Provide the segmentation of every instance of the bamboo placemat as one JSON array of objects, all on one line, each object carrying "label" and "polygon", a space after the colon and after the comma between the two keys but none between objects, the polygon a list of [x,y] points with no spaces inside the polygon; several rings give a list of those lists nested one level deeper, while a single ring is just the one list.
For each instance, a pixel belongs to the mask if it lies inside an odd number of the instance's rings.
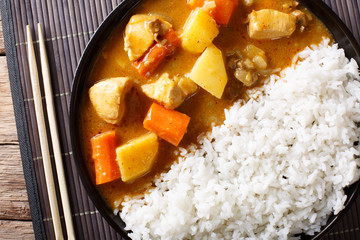
[{"label": "bamboo placemat", "polygon": [[[57,118],[64,163],[75,230],[79,239],[121,239],[120,235],[111,228],[98,212],[87,195],[77,174],[70,144],[69,123],[69,106],[72,81],[78,61],[87,43],[104,18],[119,4],[122,0],[1,0],[2,18],[11,87],[23,165],[36,239],[54,239],[54,234],[46,189],[39,141],[38,136],[26,53],[25,27],[28,23],[33,30],[38,21],[43,25],[46,41],[56,108]],[[351,208],[327,235],[324,239],[360,239],[360,195]],[[360,0],[324,0],[340,17],[350,29],[358,42],[360,39]],[[35,43],[35,49],[38,54],[38,45]]]}]

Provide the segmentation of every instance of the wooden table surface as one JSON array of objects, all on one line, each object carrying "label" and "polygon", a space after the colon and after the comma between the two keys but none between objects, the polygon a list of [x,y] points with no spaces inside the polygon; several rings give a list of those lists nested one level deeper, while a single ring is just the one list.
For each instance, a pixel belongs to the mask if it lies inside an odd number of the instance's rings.
[{"label": "wooden table surface", "polygon": [[10,88],[4,43],[1,20],[0,18],[0,239],[34,239],[33,227],[32,226],[30,211],[23,172],[17,135]]},{"label": "wooden table surface", "polygon": [[1,16],[0,19],[0,239],[35,239],[33,230],[30,211],[23,172],[15,121],[10,88],[3,35],[2,29]]}]

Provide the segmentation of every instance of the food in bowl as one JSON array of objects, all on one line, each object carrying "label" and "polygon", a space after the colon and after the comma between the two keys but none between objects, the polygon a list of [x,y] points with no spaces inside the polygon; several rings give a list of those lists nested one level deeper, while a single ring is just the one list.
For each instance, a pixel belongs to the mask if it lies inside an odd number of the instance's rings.
[{"label": "food in bowl", "polygon": [[134,239],[190,239],[287,238],[303,232],[314,235],[332,212],[339,213],[346,199],[342,189],[359,178],[358,146],[354,145],[359,135],[356,125],[360,116],[356,109],[359,105],[358,68],[355,61],[348,61],[342,51],[338,49],[326,27],[310,12],[296,1],[208,1],[143,1],[125,24],[113,32],[94,65],[88,84],[88,94],[83,95],[79,124],[87,166],[99,191],[109,206],[120,213]]}]

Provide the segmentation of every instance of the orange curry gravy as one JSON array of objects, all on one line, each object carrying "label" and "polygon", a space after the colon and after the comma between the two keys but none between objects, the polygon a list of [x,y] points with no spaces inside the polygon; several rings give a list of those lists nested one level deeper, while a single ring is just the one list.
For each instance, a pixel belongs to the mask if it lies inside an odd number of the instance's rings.
[{"label": "orange curry gravy", "polygon": [[[97,81],[108,78],[128,76],[134,80],[135,85],[126,98],[126,111],[125,116],[120,125],[112,125],[105,122],[97,116],[90,102],[88,95],[83,96],[81,111],[81,118],[79,122],[83,145],[83,150],[87,163],[88,169],[95,182],[95,173],[90,140],[95,135],[112,130],[116,130],[119,146],[124,143],[147,132],[142,123],[152,101],[139,91],[139,86],[143,83],[157,79],[162,73],[167,72],[171,75],[183,75],[188,74],[199,56],[186,52],[179,47],[174,54],[166,59],[153,75],[151,79],[146,79],[140,76],[132,66],[124,49],[123,33],[125,25],[120,25],[112,34],[97,60],[88,83],[89,88]],[[247,16],[253,9],[257,10],[269,8],[283,11],[283,4],[292,1],[288,0],[281,1],[267,0],[258,1],[252,7],[245,7],[242,0],[240,0],[239,5],[228,26],[221,26],[219,35],[214,39],[214,44],[223,51],[224,57],[226,51],[237,48],[242,49],[249,43],[253,44],[266,52],[269,69],[283,68],[289,66],[294,55],[311,44],[318,44],[325,37],[332,39],[331,35],[323,24],[314,17],[303,33],[298,30],[290,37],[274,40],[260,40],[249,39],[246,22]],[[191,119],[188,130],[178,147],[185,147],[192,143],[196,143],[196,139],[200,134],[210,130],[212,123],[221,124],[224,119],[224,109],[229,107],[235,100],[246,97],[243,92],[247,89],[233,77],[233,73],[228,72],[229,80],[222,99],[218,99],[201,89],[196,94],[185,101],[177,110],[188,115]],[[109,183],[97,186],[105,200],[112,209],[117,208],[126,195],[130,197],[143,193],[151,187],[156,176],[167,171],[177,158],[174,152],[175,148],[170,144],[160,139],[159,153],[151,172],[131,183],[123,183],[120,179]],[[145,0],[133,13],[157,13],[170,17],[175,30],[180,33],[185,22],[191,11],[184,0]],[[298,9],[308,11],[300,6]]]}]

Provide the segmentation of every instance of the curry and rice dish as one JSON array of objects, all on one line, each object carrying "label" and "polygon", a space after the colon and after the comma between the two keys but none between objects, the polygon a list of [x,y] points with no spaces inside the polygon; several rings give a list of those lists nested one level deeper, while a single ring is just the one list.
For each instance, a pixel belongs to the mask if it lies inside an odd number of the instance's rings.
[{"label": "curry and rice dish", "polygon": [[337,47],[327,29],[315,16],[297,1],[291,0],[276,1],[270,0],[144,0],[124,24],[114,31],[98,58],[88,81],[88,93],[83,98],[79,122],[84,154],[90,174],[107,204],[116,212],[120,209],[120,215],[134,239],[229,239],[286,238],[302,232],[313,234],[319,230],[331,212],[339,213],[346,198],[342,189],[359,178],[359,152],[354,145],[359,135],[355,122],[360,120],[359,114],[354,109],[359,106],[358,68],[355,61],[349,61]]},{"label": "curry and rice dish", "polygon": [[[89,163],[89,172],[96,173],[91,140],[94,136],[111,131],[116,131],[116,148],[150,132],[143,124],[152,103],[186,115],[191,119],[180,143],[164,140],[156,139],[159,145],[153,152],[159,152],[151,160],[153,166],[127,182],[121,179],[105,184],[100,184],[99,188],[109,205],[115,208],[115,202],[125,195],[136,194],[145,190],[156,174],[166,171],[177,158],[174,152],[177,146],[183,147],[196,142],[197,137],[210,129],[212,123],[221,124],[224,119],[224,109],[240,98],[246,98],[245,90],[249,87],[261,85],[265,77],[271,73],[290,65],[294,55],[307,46],[320,43],[323,37],[331,38],[326,28],[305,9],[297,7],[297,1],[259,1],[247,7],[241,0],[230,21],[226,26],[218,25],[211,15],[201,8],[192,9],[184,0],[174,1],[158,1],[144,1],[131,18],[125,29],[121,28],[114,33],[98,60],[89,83],[89,96],[84,97],[82,120],[83,140]],[[151,53],[150,49],[159,45],[163,46],[167,44],[165,33],[173,33],[176,42],[166,58],[157,62],[158,68],[142,74],[133,66],[144,59],[145,55]],[[273,26],[268,26],[269,30],[258,31],[259,36],[263,33],[262,39],[249,37],[247,19],[257,15],[263,18],[271,18],[273,22],[280,21]],[[133,156],[139,155],[143,150],[134,148]],[[297,23],[296,14],[305,20]],[[215,70],[204,72],[212,66]],[[183,129],[170,129],[170,131],[180,131]],[[204,89],[201,84],[209,86]],[[275,15],[279,14],[284,20]]]}]

